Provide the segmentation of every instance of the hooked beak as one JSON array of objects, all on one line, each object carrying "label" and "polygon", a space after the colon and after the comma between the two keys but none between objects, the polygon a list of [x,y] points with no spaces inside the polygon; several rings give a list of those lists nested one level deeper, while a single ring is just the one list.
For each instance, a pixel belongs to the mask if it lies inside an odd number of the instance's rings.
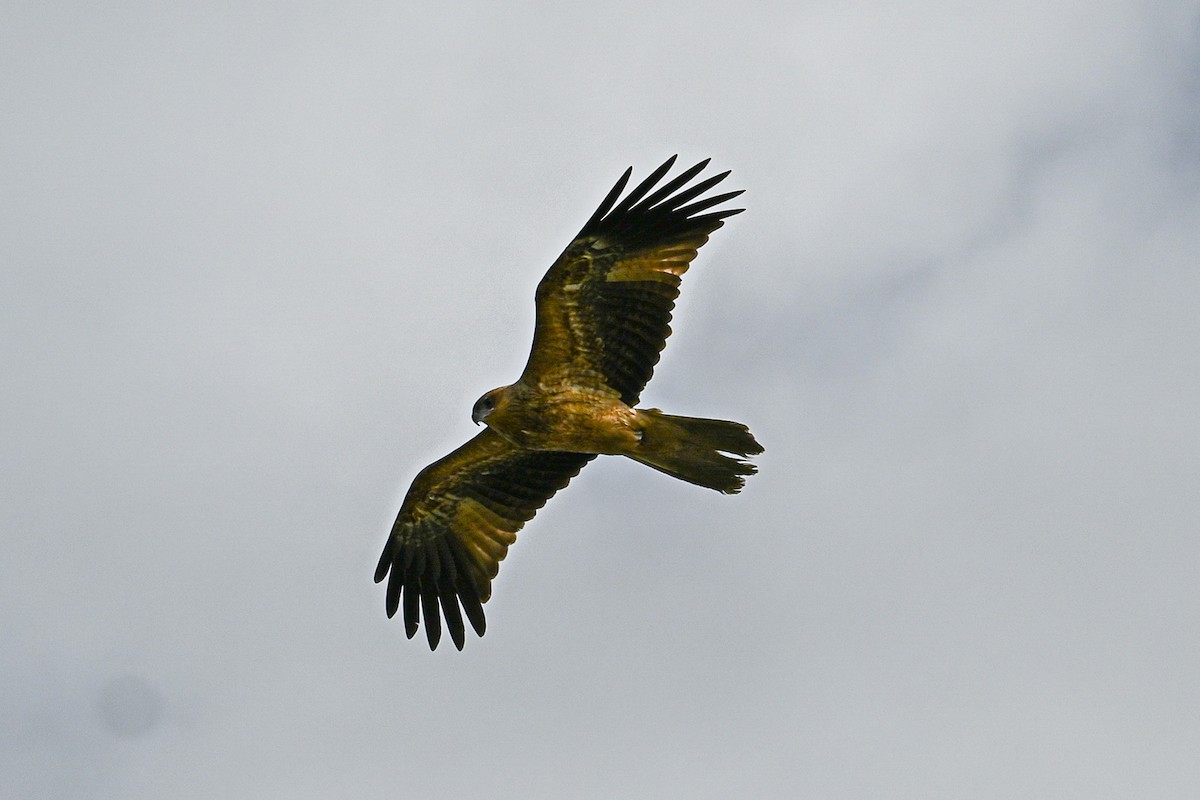
[{"label": "hooked beak", "polygon": [[472,420],[477,426],[482,424],[482,418],[476,412],[472,412]]}]

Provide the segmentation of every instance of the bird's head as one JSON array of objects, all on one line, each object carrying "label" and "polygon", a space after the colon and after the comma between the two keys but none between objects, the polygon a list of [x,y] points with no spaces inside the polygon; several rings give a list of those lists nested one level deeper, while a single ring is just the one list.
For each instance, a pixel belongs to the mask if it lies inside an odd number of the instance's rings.
[{"label": "bird's head", "polygon": [[472,419],[477,425],[483,423],[489,415],[499,407],[505,398],[505,390],[509,387],[501,387],[490,391],[484,394],[474,405],[472,411]]}]

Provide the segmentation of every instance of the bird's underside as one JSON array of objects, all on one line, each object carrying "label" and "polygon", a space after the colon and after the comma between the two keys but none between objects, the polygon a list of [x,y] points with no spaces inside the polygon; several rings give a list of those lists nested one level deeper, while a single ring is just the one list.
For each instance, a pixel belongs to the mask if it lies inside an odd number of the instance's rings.
[{"label": "bird's underside", "polygon": [[596,454],[624,455],[679,479],[727,493],[738,492],[755,467],[740,458],[763,452],[744,424],[674,415],[635,407],[671,331],[669,325],[681,277],[711,233],[741,209],[709,210],[741,194],[740,190],[697,199],[729,175],[728,171],[688,185],[708,165],[706,160],[661,183],[675,162],[674,156],[622,198],[632,170],[626,172],[537,286],[535,336],[527,365],[516,382],[483,395],[472,410],[472,419],[488,426],[473,439],[420,472],[407,493],[376,570],[375,581],[387,580],[386,605],[389,618],[402,606],[407,637],[414,637],[423,616],[430,648],[437,648],[443,617],[454,644],[461,650],[465,636],[464,615],[480,637],[486,628],[482,605],[490,596],[492,580],[520,528]]}]

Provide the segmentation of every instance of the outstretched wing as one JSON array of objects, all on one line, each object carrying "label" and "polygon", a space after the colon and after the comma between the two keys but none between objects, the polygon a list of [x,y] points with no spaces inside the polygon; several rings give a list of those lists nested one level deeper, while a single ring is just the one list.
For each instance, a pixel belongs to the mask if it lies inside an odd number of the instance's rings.
[{"label": "outstretched wing", "polygon": [[676,161],[674,155],[618,202],[633,170],[627,170],[586,224],[542,279],[536,291],[536,323],[533,347],[521,380],[534,385],[564,383],[616,392],[627,405],[635,405],[660,356],[670,331],[669,325],[681,277],[711,233],[723,225],[723,219],[744,209],[727,209],[704,212],[743,193],[735,191],[695,200],[729,175],[724,172],[687,186],[709,163],[707,159],[657,187]]},{"label": "outstretched wing", "polygon": [[406,635],[412,639],[423,615],[430,648],[435,649],[440,639],[442,615],[457,649],[464,647],[463,612],[479,636],[485,632],[485,619],[482,606],[490,597],[491,582],[521,528],[549,498],[568,483],[594,455],[520,449],[488,428],[458,449],[420,471],[406,495],[375,572],[376,583],[387,577],[386,606],[389,619],[398,611],[402,597]]}]

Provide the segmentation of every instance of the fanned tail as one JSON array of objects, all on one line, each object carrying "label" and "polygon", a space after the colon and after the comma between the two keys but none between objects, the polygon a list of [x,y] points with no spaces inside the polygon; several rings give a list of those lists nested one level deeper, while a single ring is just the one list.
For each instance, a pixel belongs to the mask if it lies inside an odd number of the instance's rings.
[{"label": "fanned tail", "polygon": [[678,479],[728,494],[737,493],[743,488],[746,476],[757,473],[755,465],[727,454],[745,457],[759,454],[764,450],[745,425],[728,421],[667,415],[656,409],[638,409],[642,427],[642,439],[636,451],[626,454],[631,458]]}]

